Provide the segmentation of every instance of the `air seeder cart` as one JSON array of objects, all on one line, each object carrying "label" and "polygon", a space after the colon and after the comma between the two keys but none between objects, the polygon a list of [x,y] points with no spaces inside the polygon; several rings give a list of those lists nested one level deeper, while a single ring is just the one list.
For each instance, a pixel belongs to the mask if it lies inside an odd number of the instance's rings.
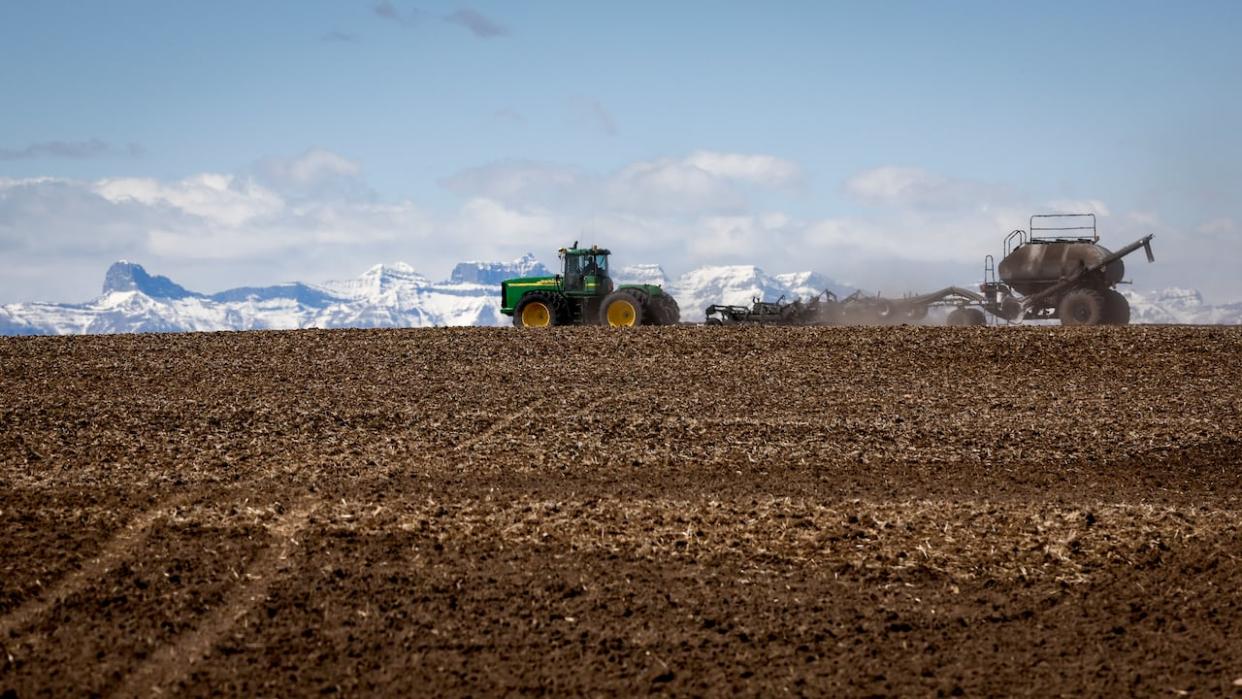
[{"label": "air seeder cart", "polygon": [[884,324],[916,323],[924,320],[932,307],[949,307],[947,325],[986,325],[988,314],[1015,324],[1025,319],[1058,320],[1065,325],[1128,324],[1131,310],[1124,296],[1114,289],[1124,278],[1124,257],[1143,248],[1149,262],[1154,262],[1150,234],[1114,252],[1100,245],[1095,214],[1044,214],[1031,216],[1027,230],[1015,230],[1005,238],[1004,257],[998,266],[990,254],[985,258],[984,279],[978,291],[950,286],[932,293],[896,298],[863,295],[860,291],[840,300],[827,291],[804,305],[800,301],[768,303],[755,298],[752,307],[712,305],[706,310],[707,324],[755,323],[789,325]]}]

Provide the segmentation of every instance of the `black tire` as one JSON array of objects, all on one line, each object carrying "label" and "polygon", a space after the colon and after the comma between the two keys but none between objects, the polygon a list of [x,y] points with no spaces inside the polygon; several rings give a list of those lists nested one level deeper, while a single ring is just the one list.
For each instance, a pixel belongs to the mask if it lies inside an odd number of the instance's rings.
[{"label": "black tire", "polygon": [[558,294],[552,294],[541,292],[530,292],[523,297],[515,308],[513,318],[514,327],[528,327],[524,319],[529,308],[533,315],[542,315],[534,312],[534,307],[538,305],[546,309],[548,322],[544,324],[536,324],[529,327],[549,327],[566,324],[568,320],[568,308],[565,299]]},{"label": "black tire", "polygon": [[658,325],[677,325],[680,321],[680,309],[675,299],[666,293],[664,293],[658,296],[650,297],[649,307],[652,313],[654,323]]},{"label": "black tire", "polygon": [[724,324],[720,319],[716,318],[708,318],[705,322],[706,325],[711,326],[720,326]]},{"label": "black tire", "polygon": [[905,307],[903,314],[905,320],[915,322],[923,320],[928,315],[928,306],[921,304],[913,304]]},{"label": "black tire", "polygon": [[634,289],[624,289],[613,292],[606,297],[600,307],[600,321],[602,325],[617,327],[629,327],[641,325],[644,321],[647,309],[646,294]]},{"label": "black tire", "polygon": [[986,317],[982,310],[975,308],[957,308],[950,312],[946,319],[946,324],[950,326],[982,326],[986,325]]},{"label": "black tire", "polygon": [[999,315],[1004,319],[1011,322],[1020,321],[1025,314],[1022,302],[1016,298],[1011,296],[1007,296],[1000,302]]},{"label": "black tire", "polygon": [[1129,325],[1131,318],[1131,310],[1130,305],[1124,295],[1114,289],[1109,289],[1103,292],[1106,304],[1106,322],[1111,325]]},{"label": "black tire", "polygon": [[1089,288],[1081,288],[1070,291],[1063,297],[1058,305],[1058,313],[1062,325],[1068,326],[1083,325],[1100,325],[1108,322],[1108,304],[1104,293],[1098,290]]}]

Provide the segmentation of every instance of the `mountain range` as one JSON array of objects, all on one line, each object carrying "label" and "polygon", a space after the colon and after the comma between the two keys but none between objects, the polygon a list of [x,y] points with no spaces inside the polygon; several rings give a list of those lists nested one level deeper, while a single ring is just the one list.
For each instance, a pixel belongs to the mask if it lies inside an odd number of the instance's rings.
[{"label": "mountain range", "polygon": [[[448,280],[432,281],[406,264],[376,265],[354,279],[313,284],[294,282],[262,287],[241,287],[210,294],[191,291],[164,276],[149,274],[140,264],[118,261],[106,271],[101,296],[81,304],[19,303],[0,306],[0,335],[57,335],[66,334],[316,328],[350,328],[506,325],[512,320],[500,313],[499,283],[515,276],[546,275],[552,273],[530,253],[511,262],[463,262],[455,266]],[[854,290],[814,271],[770,275],[751,265],[701,267],[671,280],[657,264],[627,266],[613,272],[618,282],[659,284],[669,289],[681,306],[683,321],[701,321],[705,307],[715,303],[747,305],[755,295],[766,300],[808,298],[827,289],[842,297]],[[1134,323],[1242,323],[1242,303],[1214,306],[1205,304],[1199,292],[1183,288],[1151,292],[1123,291],[1131,302]]]}]

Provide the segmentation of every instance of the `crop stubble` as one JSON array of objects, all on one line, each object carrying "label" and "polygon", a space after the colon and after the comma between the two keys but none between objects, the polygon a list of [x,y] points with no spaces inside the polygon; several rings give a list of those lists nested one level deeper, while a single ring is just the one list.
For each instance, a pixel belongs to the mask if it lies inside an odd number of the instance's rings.
[{"label": "crop stubble", "polygon": [[559,330],[543,333],[500,330],[314,331],[0,340],[0,688],[25,696],[94,693],[230,694],[584,692],[935,694],[1232,691],[1242,674],[1241,459],[1242,332],[1228,328],[900,328]]}]

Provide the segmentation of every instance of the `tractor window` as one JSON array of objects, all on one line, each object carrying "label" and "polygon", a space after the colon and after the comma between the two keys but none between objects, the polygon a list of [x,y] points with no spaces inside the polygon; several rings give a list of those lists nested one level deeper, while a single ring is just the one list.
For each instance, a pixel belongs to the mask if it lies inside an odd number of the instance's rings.
[{"label": "tractor window", "polygon": [[585,287],[586,277],[593,276],[607,278],[607,255],[589,254],[574,254],[565,256],[564,288],[568,291],[582,291]]},{"label": "tractor window", "polygon": [[565,276],[564,283],[566,291],[577,291],[582,288],[586,265],[584,264],[588,258],[581,255],[568,255],[565,259]]}]

